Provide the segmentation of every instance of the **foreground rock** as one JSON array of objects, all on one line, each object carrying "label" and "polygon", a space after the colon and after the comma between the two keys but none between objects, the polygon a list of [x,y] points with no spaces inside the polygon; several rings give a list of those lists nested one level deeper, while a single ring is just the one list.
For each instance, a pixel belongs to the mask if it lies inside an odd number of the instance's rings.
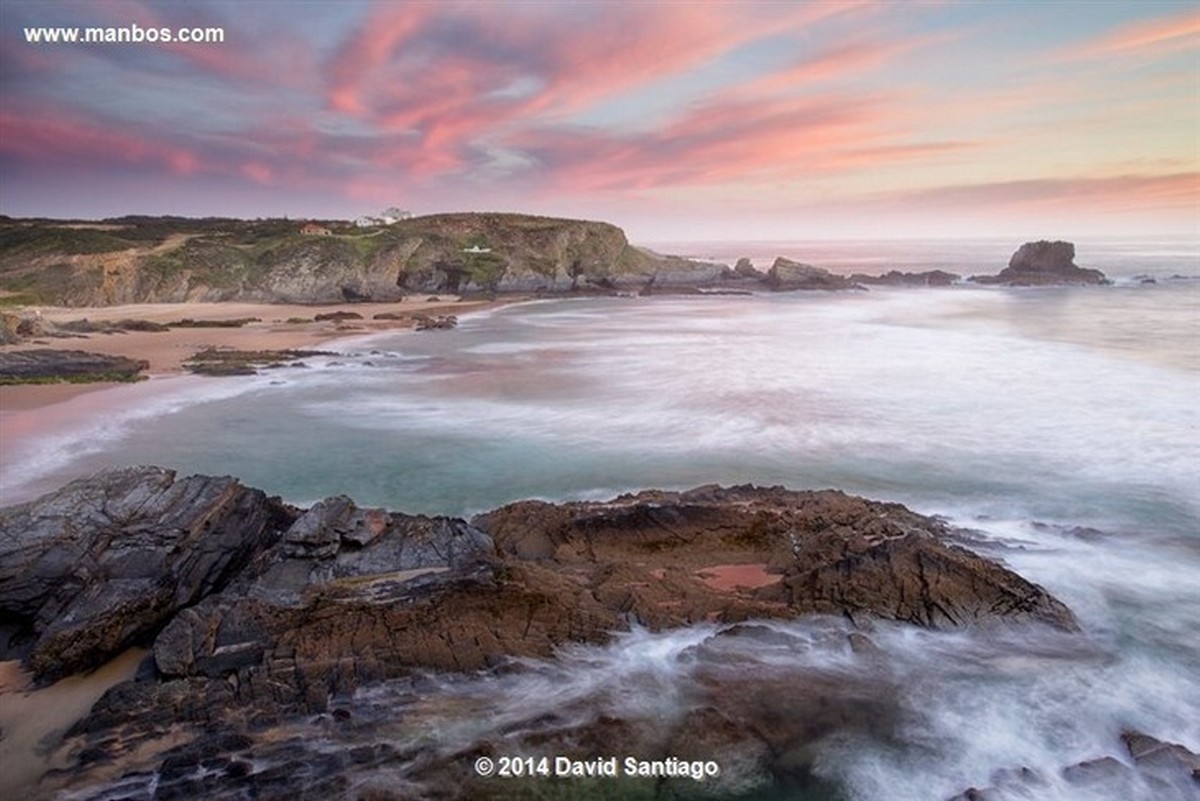
[{"label": "foreground rock", "polygon": [[0,660],[22,657],[38,679],[47,680],[95,667],[156,633],[180,610],[219,590],[277,536],[277,529],[292,516],[286,508],[230,478],[192,477],[178,481],[172,471],[153,468],[109,472],[71,485],[30,504],[8,508],[0,514]]},{"label": "foreground rock", "polygon": [[1179,744],[1166,742],[1136,730],[1127,730],[1121,734],[1122,759],[1107,755],[1063,767],[1057,777],[1048,777],[1027,767],[1006,769],[994,772],[991,786],[984,788],[970,788],[948,801],[987,801],[998,798],[1039,796],[1059,778],[1072,788],[1081,791],[1103,792],[1104,797],[1143,797],[1144,788],[1153,788],[1157,797],[1165,799],[1193,799],[1200,790],[1200,756]]},{"label": "foreground rock", "polygon": [[1102,271],[1081,268],[1074,264],[1075,246],[1071,242],[1042,240],[1023,244],[1011,257],[1008,267],[995,276],[973,276],[968,280],[984,284],[997,284],[1011,286],[1038,286],[1068,284],[1105,284],[1109,282]]},{"label": "foreground rock", "polygon": [[120,356],[111,356],[75,350],[35,349],[20,351],[0,352],[0,384],[47,383],[67,382],[80,383],[111,381],[135,381],[140,379],[142,371],[149,370],[149,362]]},{"label": "foreground rock", "polygon": [[[236,797],[252,774],[282,791],[321,781],[344,782],[351,765],[423,764],[431,776],[461,775],[462,754],[384,749],[350,738],[354,746],[313,775],[314,752],[281,750],[278,732],[251,746],[250,736],[315,713],[364,715],[363,692],[386,681],[416,681],[429,671],[455,673],[503,667],[514,657],[550,657],[570,643],[603,643],[633,623],[656,630],[828,613],[861,625],[880,618],[936,628],[1034,622],[1072,631],[1077,625],[1070,611],[1047,592],[994,563],[944,541],[952,533],[941,523],[903,508],[830,491],[798,492],[775,488],[705,486],[688,492],[647,491],[601,503],[516,502],[468,521],[360,508],[347,497],[333,497],[301,511],[228,478],[179,477],[160,468],[129,468],[85,479],[32,503],[0,511],[0,659],[23,658],[40,681],[95,666],[134,644],[151,644],[153,667],[140,681],[115,686],[74,730],[84,762],[102,764],[158,738],[190,731],[196,751],[168,752],[157,758],[155,786],[212,797]],[[799,747],[841,720],[875,726],[883,712],[852,700],[833,708],[820,684],[790,689],[784,683],[769,692],[810,713],[760,732],[754,758]],[[737,698],[681,723],[673,747],[699,754],[708,746],[687,733],[694,722],[733,748],[748,716],[765,707],[762,694]],[[564,747],[604,734],[592,723],[554,728]],[[615,721],[628,738],[650,737]],[[236,743],[211,738],[237,731]],[[665,744],[646,739],[646,754]]]}]

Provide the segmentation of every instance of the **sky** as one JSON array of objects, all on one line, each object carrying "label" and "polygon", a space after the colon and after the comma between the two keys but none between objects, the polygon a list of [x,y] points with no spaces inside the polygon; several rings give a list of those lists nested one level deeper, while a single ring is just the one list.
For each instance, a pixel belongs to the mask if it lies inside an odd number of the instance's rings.
[{"label": "sky", "polygon": [[[1196,2],[550,2],[292,2],[288,0],[27,2],[0,0],[0,214],[94,219],[129,214],[350,219],[394,206],[414,212],[507,211],[604,220],[623,226],[634,241],[965,237],[1200,236],[1200,3]],[[31,27],[223,28],[221,43],[38,43],[27,41]]]}]

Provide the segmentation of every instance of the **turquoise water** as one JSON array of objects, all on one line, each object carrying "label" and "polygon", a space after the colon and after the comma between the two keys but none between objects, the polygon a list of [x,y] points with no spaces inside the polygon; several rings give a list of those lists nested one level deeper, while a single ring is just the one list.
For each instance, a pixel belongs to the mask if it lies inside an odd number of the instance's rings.
[{"label": "turquoise water", "polygon": [[[336,493],[410,512],[468,514],[520,498],[605,498],[643,487],[683,488],[711,482],[828,487],[900,502],[983,532],[979,547],[1051,590],[1075,609],[1086,628],[1082,639],[1036,632],[1003,639],[882,627],[873,635],[889,657],[887,679],[873,678],[901,707],[900,745],[852,732],[824,743],[817,769],[854,798],[939,799],[988,782],[996,769],[1029,766],[1054,776],[1063,765],[1121,752],[1117,736],[1127,726],[1200,750],[1200,507],[1200,281],[1166,279],[1200,272],[1196,247],[1115,243],[1076,261],[1118,277],[1117,286],[1023,290],[978,287],[712,298],[587,299],[534,302],[465,317],[458,329],[342,343],[343,355],[251,379],[178,379],[98,393],[111,409],[100,425],[68,416],[50,433],[30,420],[9,421],[0,489],[12,501],[104,465],[150,462],[193,472],[228,474],[302,504]],[[603,708],[614,675],[650,688],[631,705],[696,681],[695,645],[711,631],[629,637],[615,648],[575,653],[564,668],[544,664],[527,677],[485,680],[488,711],[479,720],[537,719],[536,682],[550,680]],[[944,267],[965,273],[997,270],[990,242],[936,254],[910,242],[876,267],[866,248],[844,246],[835,265],[846,271]],[[798,679],[835,661],[851,677],[875,676],[822,633],[833,623],[811,622],[785,627],[796,643],[786,655]],[[1057,781],[1040,798],[1106,798]],[[1136,785],[1121,794],[1142,799],[1176,797]],[[758,649],[736,679],[752,681]],[[499,737],[479,721],[470,736]],[[1130,280],[1142,272],[1158,276],[1155,285]]]}]

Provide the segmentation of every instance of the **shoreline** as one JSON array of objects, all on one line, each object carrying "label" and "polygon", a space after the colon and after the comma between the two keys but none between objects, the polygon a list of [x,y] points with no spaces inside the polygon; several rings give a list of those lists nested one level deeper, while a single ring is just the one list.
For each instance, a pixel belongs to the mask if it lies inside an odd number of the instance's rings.
[{"label": "shoreline", "polygon": [[[56,324],[83,319],[99,322],[133,320],[166,324],[182,320],[213,321],[260,318],[239,327],[180,327],[158,332],[140,331],[82,334],[70,337],[44,336],[0,349],[6,352],[40,349],[80,350],[149,361],[148,379],[190,374],[182,366],[193,355],[209,347],[248,350],[312,349],[338,340],[410,330],[412,315],[462,314],[497,308],[527,299],[522,297],[467,301],[457,297],[422,296],[397,302],[312,305],[232,302],[212,303],[133,304],[107,307],[37,307],[43,321]],[[0,386],[0,425],[13,414],[38,410],[102,390],[124,385],[120,381],[85,383],[20,384]],[[314,316],[338,311],[359,313],[364,319],[343,321],[314,321]],[[399,320],[375,320],[373,315],[391,313],[406,316]],[[304,319],[308,322],[287,322],[291,319]]]}]

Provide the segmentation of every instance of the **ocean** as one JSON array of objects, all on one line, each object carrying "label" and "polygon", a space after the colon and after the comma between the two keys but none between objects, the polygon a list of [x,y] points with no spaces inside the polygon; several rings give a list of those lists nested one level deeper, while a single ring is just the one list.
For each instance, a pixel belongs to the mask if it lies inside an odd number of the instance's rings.
[{"label": "ocean", "polygon": [[[572,648],[558,660],[504,675],[448,680],[438,686],[446,705],[423,701],[421,713],[449,748],[484,739],[494,742],[556,707],[655,720],[764,676],[843,687],[848,698],[875,691],[892,709],[887,730],[858,726],[830,732],[809,756],[825,790],[849,799],[938,799],[997,783],[1004,772],[1030,768],[1043,777],[1037,799],[1194,798],[1195,788],[1151,786],[1127,777],[1119,788],[1067,782],[1062,768],[1123,751],[1118,735],[1129,727],[1200,752],[1200,375],[1200,243],[1115,239],[1079,246],[1076,263],[1105,270],[1113,286],[1018,289],[976,286],[743,296],[561,299],[529,302],[465,316],[454,331],[381,335],[335,343],[338,354],[251,378],[169,378],[89,394],[41,412],[7,415],[0,497],[10,504],[107,465],[154,463],[189,472],[228,474],[300,505],[343,492],[361,503],[417,513],[468,515],[520,498],[601,499],[643,487],[680,489],[708,483],[833,487],[940,516],[976,532],[973,547],[1050,590],[1077,612],[1084,630],[1077,636],[1043,631],[933,632],[880,623],[870,632],[883,657],[851,653],[843,621],[821,619],[769,624],[776,636],[739,646],[707,626],[657,634],[636,630],[604,648]],[[1014,242],[654,243],[654,249],[729,262],[748,255],[763,269],[779,254],[844,273],[942,269],[964,274],[993,273],[1005,266]],[[767,776],[763,797],[800,797]],[[1034,798],[1014,786],[996,798]]]}]

